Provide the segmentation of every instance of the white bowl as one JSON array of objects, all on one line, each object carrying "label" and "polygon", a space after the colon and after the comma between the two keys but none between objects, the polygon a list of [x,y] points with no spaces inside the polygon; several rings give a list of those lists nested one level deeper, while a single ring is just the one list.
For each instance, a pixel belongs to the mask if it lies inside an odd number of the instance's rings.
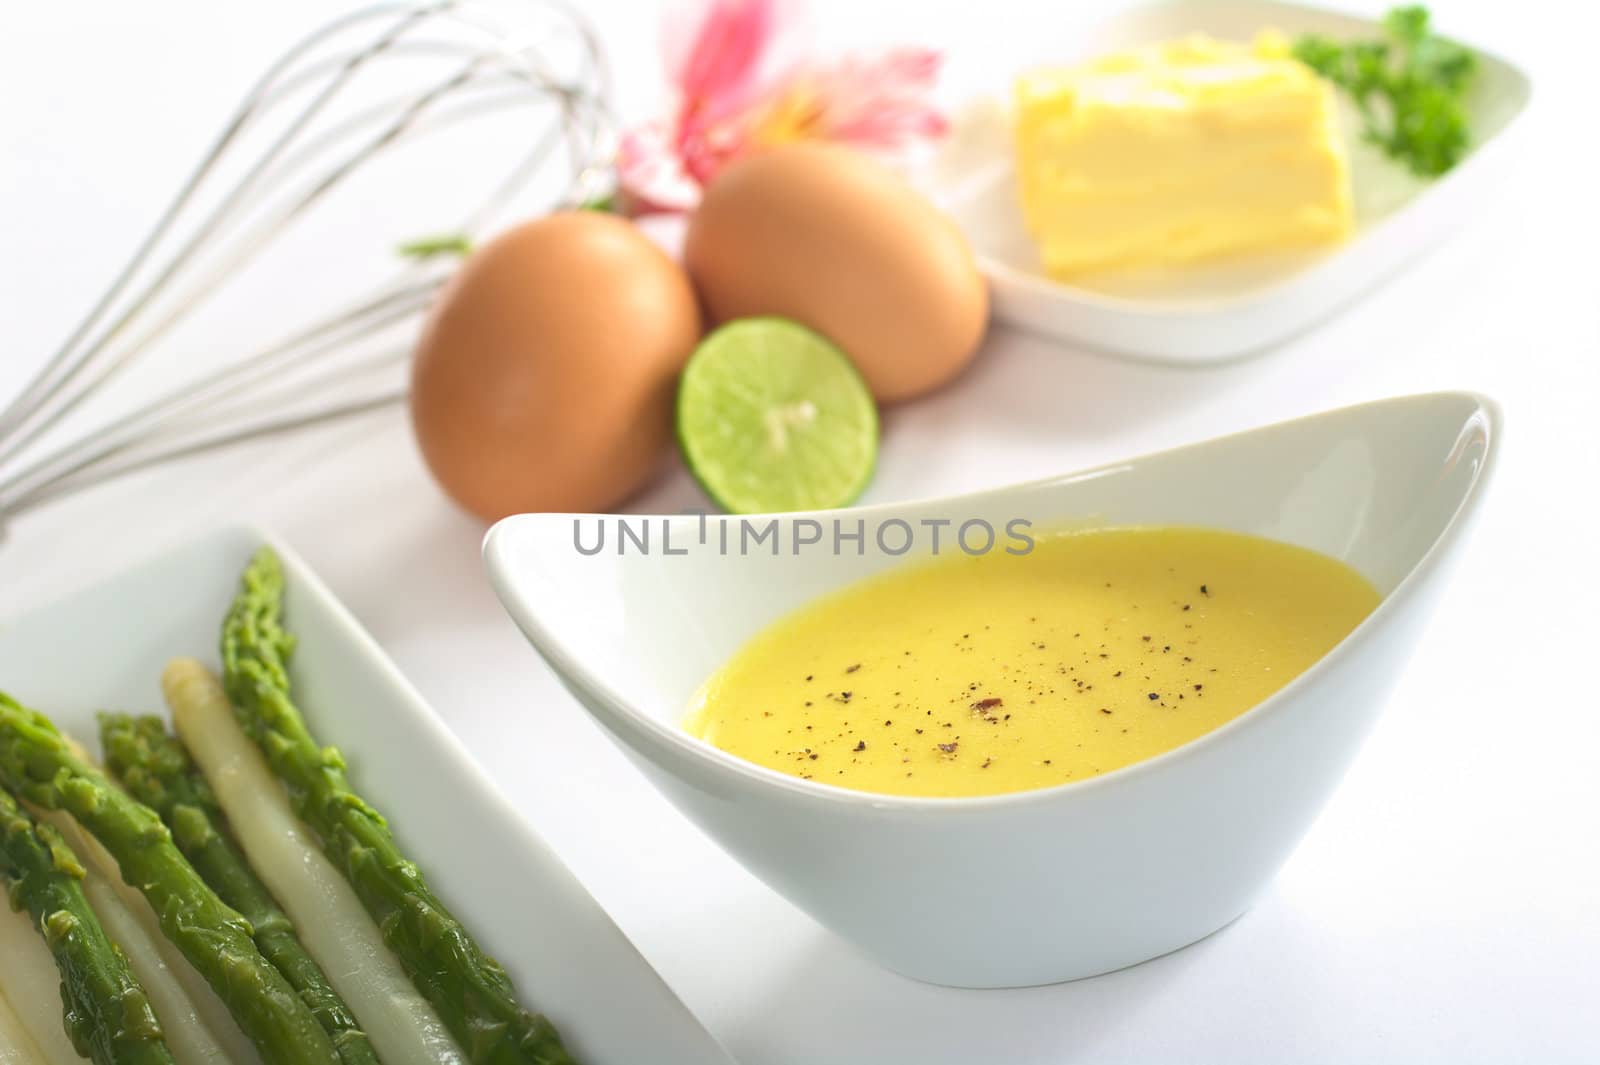
[{"label": "white bowl", "polygon": [[[985,987],[1040,984],[1102,973],[1174,950],[1209,934],[1243,912],[1289,854],[1345,771],[1418,634],[1498,449],[1499,413],[1491,401],[1466,393],[1435,393],[1350,407],[1073,475],[949,499],[758,519],[776,523],[783,551],[738,554],[740,518],[523,515],[494,526],[484,548],[490,577],[507,609],[571,691],[669,799],[747,867],[796,904],[892,970],[936,983]],[[949,799],[878,796],[799,779],[736,758],[682,731],[681,720],[693,690],[760,628],[820,594],[905,560],[874,549],[874,529],[894,520],[983,518],[999,527],[1017,516],[1046,525],[1194,524],[1242,531],[1309,547],[1345,561],[1370,578],[1384,596],[1375,612],[1318,664],[1261,705],[1185,747],[1091,780],[1001,796]],[[829,542],[794,552],[791,535],[837,519],[867,524],[867,550],[835,555]],[[648,529],[650,553],[615,535],[624,519],[636,535]],[[585,556],[574,542],[593,548],[600,521],[608,524],[605,550]],[[720,552],[721,530],[731,530],[730,554]]]},{"label": "white bowl", "polygon": [[[1475,45],[1480,70],[1467,102],[1474,141],[1465,159],[1447,175],[1426,183],[1361,140],[1352,107],[1342,105],[1351,161],[1356,233],[1342,244],[1296,253],[1243,257],[1214,264],[1062,283],[1045,274],[1017,203],[1007,105],[1012,77],[1031,66],[1068,64],[1134,46],[1201,32],[1223,39],[1247,40],[1266,26],[1294,35],[1313,31],[1346,40],[1381,37],[1383,27],[1374,20],[1303,4],[1263,0],[1162,0],[1131,8],[1086,31],[1069,23],[1058,35],[1019,36],[1009,43],[1007,77],[957,113],[952,135],[920,180],[926,191],[954,217],[972,244],[991,287],[997,318],[1043,334],[1126,355],[1176,362],[1211,362],[1249,354],[1301,332],[1331,314],[1491,205],[1494,190],[1514,156],[1510,135],[1531,98],[1530,80],[1517,66]],[[1448,36],[1451,29],[1446,11],[1439,29]]]}]

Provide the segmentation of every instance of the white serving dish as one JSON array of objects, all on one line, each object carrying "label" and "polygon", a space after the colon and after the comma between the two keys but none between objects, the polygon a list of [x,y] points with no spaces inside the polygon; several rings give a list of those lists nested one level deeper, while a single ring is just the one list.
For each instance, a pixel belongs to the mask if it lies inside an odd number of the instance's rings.
[{"label": "white serving dish", "polygon": [[[486,566],[503,603],[558,676],[664,794],[742,863],[801,908],[892,970],[941,984],[992,987],[1058,982],[1124,967],[1193,943],[1237,917],[1273,877],[1348,767],[1412,646],[1483,489],[1499,443],[1499,415],[1492,402],[1468,393],[1436,393],[1351,407],[1064,477],[948,499],[777,517],[783,553],[720,554],[720,530],[741,520],[697,517],[629,518],[636,533],[647,525],[655,553],[618,552],[615,536],[593,556],[575,550],[575,522],[593,547],[595,515],[523,515],[496,524],[486,540]],[[1373,614],[1321,662],[1265,702],[1214,732],[1163,756],[1084,782],[1000,797],[948,799],[878,796],[799,779],[740,760],[682,731],[681,718],[695,688],[755,631],[820,594],[905,560],[869,548],[864,555],[789,547],[796,522],[864,519],[869,532],[888,520],[985,518],[999,528],[1014,517],[1077,524],[1200,524],[1273,537],[1342,558],[1370,578],[1385,597]]]},{"label": "white serving dish", "polygon": [[319,739],[344,749],[355,785],[390,819],[401,843],[423,868],[439,893],[510,972],[524,1001],[551,1017],[577,1060],[594,1065],[633,1065],[644,1062],[696,1065],[732,1062],[538,835],[497,792],[455,739],[346,610],[292,552],[259,530],[222,530],[36,612],[0,622],[0,689],[48,715],[63,729],[98,751],[94,713],[105,708],[147,712],[163,709],[158,677],[166,660],[188,654],[217,664],[220,623],[244,565],[258,545],[271,542],[283,557],[288,579],[287,621],[300,640],[291,671],[300,703]]},{"label": "white serving dish", "polygon": [[1438,181],[1422,182],[1358,138],[1359,124],[1347,104],[1344,124],[1351,156],[1357,232],[1342,245],[1300,253],[1245,258],[1214,265],[1062,283],[1044,273],[1017,204],[1007,103],[1015,75],[1034,66],[1070,64],[1123,48],[1198,33],[1245,41],[1266,26],[1288,33],[1318,32],[1341,38],[1371,38],[1382,32],[1376,20],[1278,0],[1164,0],[1129,9],[1086,31],[1070,23],[1058,33],[1011,42],[1005,70],[983,95],[957,112],[951,138],[920,179],[926,190],[953,215],[968,237],[991,287],[994,312],[1001,320],[1056,338],[1126,355],[1191,364],[1248,355],[1305,330],[1347,304],[1482,211],[1512,158],[1509,137],[1530,100],[1531,81],[1517,66],[1468,41],[1480,58],[1480,74],[1469,99],[1474,145],[1466,159]]}]

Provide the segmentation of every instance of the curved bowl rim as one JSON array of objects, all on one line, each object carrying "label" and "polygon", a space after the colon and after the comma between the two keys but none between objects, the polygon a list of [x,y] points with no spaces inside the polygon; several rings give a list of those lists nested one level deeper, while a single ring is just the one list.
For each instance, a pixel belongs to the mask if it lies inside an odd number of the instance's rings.
[{"label": "curved bowl rim", "polygon": [[[495,524],[485,536],[484,553],[491,584],[532,645],[565,682],[584,692],[585,709],[605,728],[664,771],[682,780],[685,775],[661,756],[689,759],[702,769],[749,787],[779,789],[795,799],[912,815],[956,816],[994,813],[1070,801],[1095,790],[1128,785],[1228,741],[1230,736],[1286,709],[1304,689],[1358,653],[1439,564],[1477,510],[1496,462],[1504,429],[1501,406],[1487,395],[1469,390],[1440,390],[1368,401],[1272,423],[1073,472],[969,492],[836,510],[805,511],[778,515],[788,520],[829,518],[843,513],[865,517],[1017,493],[1066,487],[1077,482],[1127,472],[1139,464],[1204,449],[1221,442],[1268,433],[1305,422],[1342,417],[1374,407],[1455,400],[1472,404],[1461,423],[1463,431],[1476,422],[1483,427],[1485,454],[1458,505],[1419,560],[1361,623],[1321,658],[1278,691],[1223,724],[1175,748],[1100,775],[1041,788],[976,796],[940,797],[897,795],[862,791],[795,777],[740,758],[633,707],[596,674],[566,653],[550,629],[522,606],[522,599],[496,559],[495,546],[505,524],[530,515],[511,516]],[[531,515],[540,518],[577,518],[581,515]]]}]

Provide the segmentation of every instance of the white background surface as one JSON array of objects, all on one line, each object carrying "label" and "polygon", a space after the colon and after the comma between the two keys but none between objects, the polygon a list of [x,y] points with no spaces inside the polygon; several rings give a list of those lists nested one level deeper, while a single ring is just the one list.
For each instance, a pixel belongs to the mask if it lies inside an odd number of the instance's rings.
[{"label": "white background surface", "polygon": [[[0,551],[0,617],[42,601],[201,527],[245,518],[275,527],[311,561],[706,1024],[750,1065],[1116,1062],[1572,1062],[1600,1060],[1600,799],[1599,572],[1592,499],[1599,483],[1593,411],[1600,396],[1600,217],[1595,204],[1594,29],[1572,21],[1579,4],[1438,2],[1441,24],[1519,60],[1534,76],[1535,99],[1519,175],[1477,223],[1335,321],[1257,360],[1202,371],[1145,367],[996,330],[975,368],[940,396],[888,413],[881,470],[867,498],[877,502],[1042,476],[1348,402],[1438,387],[1480,388],[1505,404],[1510,436],[1488,510],[1430,634],[1348,781],[1258,908],[1208,942],[1129,971],[1061,987],[977,994],[918,985],[879,971],[735,866],[648,788],[551,679],[498,608],[478,568],[479,525],[452,510],[426,479],[400,412],[141,476],[19,519]],[[245,5],[153,0],[147,3],[14,4],[0,38],[0,395],[14,390],[100,289],[258,68],[329,10],[317,0]],[[1006,67],[1009,43],[1061,29],[1063,4],[821,4],[828,39],[953,41],[952,86]],[[592,3],[617,68],[625,114],[650,113],[657,82],[654,6]],[[672,511],[700,500],[675,468],[636,507]],[[242,337],[282,326],[268,301],[235,318]]]}]

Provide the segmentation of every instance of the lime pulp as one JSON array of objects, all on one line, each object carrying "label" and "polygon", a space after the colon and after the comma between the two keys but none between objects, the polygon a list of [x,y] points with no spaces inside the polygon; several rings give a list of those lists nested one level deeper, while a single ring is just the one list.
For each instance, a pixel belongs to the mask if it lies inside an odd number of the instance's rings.
[{"label": "lime pulp", "polygon": [[733,321],[712,332],[694,351],[683,375],[677,397],[677,437],[688,468],[711,498],[729,513],[744,514],[832,508],[849,504],[866,488],[876,464],[878,419],[875,403],[861,374],[838,347],[814,331],[784,318],[760,317]]}]

